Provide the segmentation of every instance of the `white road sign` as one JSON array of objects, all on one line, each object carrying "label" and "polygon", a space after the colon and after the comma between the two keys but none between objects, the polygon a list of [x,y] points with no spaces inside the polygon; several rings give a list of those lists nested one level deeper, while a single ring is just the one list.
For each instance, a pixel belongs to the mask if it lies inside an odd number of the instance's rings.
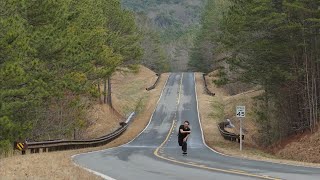
[{"label": "white road sign", "polygon": [[239,118],[245,117],[245,106],[237,106],[236,109],[236,117],[241,117]]}]

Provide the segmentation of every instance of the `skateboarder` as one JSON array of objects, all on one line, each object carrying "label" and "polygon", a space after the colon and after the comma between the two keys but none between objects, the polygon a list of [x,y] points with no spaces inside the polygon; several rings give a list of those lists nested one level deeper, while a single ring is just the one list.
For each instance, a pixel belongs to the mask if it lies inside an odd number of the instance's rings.
[{"label": "skateboarder", "polygon": [[182,146],[182,150],[184,155],[188,154],[187,153],[187,141],[189,136],[191,132],[190,128],[189,127],[189,123],[190,125],[189,121],[185,121],[183,125],[180,125],[179,129],[178,140],[179,146]]}]

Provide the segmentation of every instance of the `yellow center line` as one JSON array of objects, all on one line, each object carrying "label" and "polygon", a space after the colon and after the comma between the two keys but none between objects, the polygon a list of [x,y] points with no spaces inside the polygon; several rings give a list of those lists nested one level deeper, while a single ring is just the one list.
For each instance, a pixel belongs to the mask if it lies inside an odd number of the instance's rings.
[{"label": "yellow center line", "polygon": [[200,166],[202,165],[197,162],[186,162],[193,165],[197,165]]},{"label": "yellow center line", "polygon": [[245,173],[247,173],[245,171],[233,169],[230,169],[230,171],[238,172]]},{"label": "yellow center line", "polygon": [[[180,80],[179,90],[178,95],[177,107],[176,107],[178,110],[178,105],[180,104],[181,92],[182,83],[183,77],[183,72]],[[177,112],[176,110],[175,115]]]},{"label": "yellow center line", "polygon": [[[278,180],[279,180],[279,178],[275,178],[263,175],[251,174],[244,171],[238,170],[231,170],[223,169],[208,167],[204,165],[200,165],[189,162],[185,162],[174,159],[170,159],[173,157],[166,157],[159,155],[159,149],[163,150],[163,147],[167,142],[169,138],[173,132],[173,130],[177,121],[175,119],[177,111],[175,112],[175,116],[170,129],[165,139],[160,145],[160,146],[156,148],[155,152],[154,150],[154,155],[161,159],[162,159],[179,164],[190,166],[212,171],[221,172],[232,174],[241,175],[251,177],[255,177],[263,179]],[[178,95],[177,105],[176,109],[178,110],[178,108],[180,101],[181,94],[181,90],[183,74],[182,72],[182,77],[181,77]]]},{"label": "yellow center line", "polygon": [[187,162],[187,163],[196,165],[198,163],[192,162]]}]

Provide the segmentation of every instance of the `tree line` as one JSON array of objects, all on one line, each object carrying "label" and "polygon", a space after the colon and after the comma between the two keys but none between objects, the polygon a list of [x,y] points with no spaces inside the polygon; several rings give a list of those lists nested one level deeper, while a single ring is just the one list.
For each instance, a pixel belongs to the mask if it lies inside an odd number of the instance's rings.
[{"label": "tree line", "polygon": [[[165,67],[164,71],[170,70],[173,71],[185,71],[189,68],[187,67],[189,54],[189,48],[193,46],[193,40],[195,33],[199,28],[199,20],[204,4],[205,0],[139,0],[122,0],[123,7],[130,9],[137,13],[140,24],[141,22],[146,33],[144,37],[148,42],[156,45],[151,48],[157,47],[155,53],[160,55],[160,59],[165,59],[155,64],[161,63],[160,67]],[[154,58],[146,53],[146,57]],[[151,29],[153,34],[148,33]],[[146,47],[147,51],[151,49]]]},{"label": "tree line", "polygon": [[135,13],[136,21],[137,25],[142,36],[141,45],[144,51],[144,53],[141,59],[141,64],[145,66],[158,73],[167,72],[170,70],[169,60],[168,56],[165,51],[161,44],[161,40],[160,33],[155,30],[152,26],[152,22],[151,21],[147,16],[147,15],[141,12],[137,12]]},{"label": "tree line", "polygon": [[317,130],[319,122],[320,100],[320,1],[316,0],[230,0],[226,1],[220,0],[208,0],[207,5],[202,17],[202,27],[195,42],[196,48],[192,49],[192,54],[189,63],[193,68],[208,72],[215,70],[220,72],[221,78],[219,84],[225,84],[235,81],[241,81],[252,85],[261,87],[264,91],[263,95],[257,99],[258,105],[255,113],[260,126],[259,133],[261,145],[269,145],[299,130],[308,129],[312,132]]},{"label": "tree line", "polygon": [[107,86],[107,80],[119,66],[132,66],[142,57],[143,53],[141,46],[141,36],[135,22],[135,16],[130,12],[122,9],[120,0],[36,0],[32,1],[24,0],[5,0],[0,2],[0,129],[0,152],[8,150],[14,140],[30,137],[36,140],[66,137],[70,136],[75,128],[80,128],[85,126],[84,114],[92,99],[98,100],[103,93],[106,101],[107,88],[104,88],[104,92],[100,92],[102,86]]}]

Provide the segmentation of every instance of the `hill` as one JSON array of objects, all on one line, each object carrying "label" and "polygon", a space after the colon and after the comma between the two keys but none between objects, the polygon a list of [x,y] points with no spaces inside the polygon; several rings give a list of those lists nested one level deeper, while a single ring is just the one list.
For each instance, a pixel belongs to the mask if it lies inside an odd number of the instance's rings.
[{"label": "hill", "polygon": [[[251,159],[268,161],[282,163],[287,163],[296,165],[319,166],[320,161],[319,156],[320,136],[320,132],[313,133],[307,132],[300,134],[290,136],[267,147],[261,146],[261,141],[265,141],[265,136],[261,133],[260,129],[263,128],[257,117],[256,112],[257,103],[255,99],[264,92],[258,88],[242,88],[244,89],[232,87],[232,91],[228,90],[228,87],[217,87],[213,82],[216,78],[215,76],[216,72],[211,72],[206,78],[209,89],[216,94],[214,97],[206,95],[203,89],[204,85],[203,86],[202,74],[198,73],[196,77],[200,116],[203,128],[206,143],[212,148],[225,154]],[[245,138],[242,152],[239,151],[239,144],[237,143],[226,140],[221,136],[217,127],[218,123],[230,119],[235,128],[227,128],[228,132],[233,132],[239,134],[239,121],[235,116],[235,108],[239,105],[246,105],[246,116],[244,120],[243,127]]]},{"label": "hill", "polygon": [[199,29],[201,12],[204,5],[205,0],[143,0],[145,1],[137,0],[122,0],[122,5],[126,8],[131,10],[137,13],[136,16],[146,16],[150,20],[150,24],[151,28],[155,30],[159,34],[160,38],[160,42],[161,46],[166,53],[172,71],[184,71],[188,69],[189,51],[193,46],[193,39],[198,29]]}]

